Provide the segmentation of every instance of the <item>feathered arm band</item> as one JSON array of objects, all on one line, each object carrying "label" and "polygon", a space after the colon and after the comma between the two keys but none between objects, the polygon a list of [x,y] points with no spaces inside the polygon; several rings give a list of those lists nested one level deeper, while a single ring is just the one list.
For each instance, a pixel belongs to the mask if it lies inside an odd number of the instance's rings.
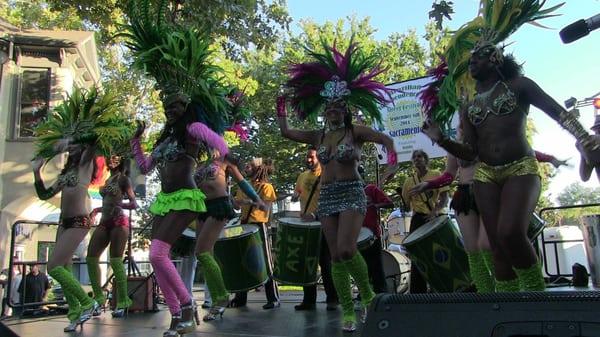
[{"label": "feathered arm band", "polygon": [[227,145],[222,137],[213,131],[207,126],[205,124],[198,122],[190,124],[187,128],[188,134],[193,138],[200,141],[204,142],[207,146],[218,151],[221,157],[223,157],[228,154],[228,149]]},{"label": "feathered arm band", "polygon": [[537,151],[533,151],[535,152],[535,156],[537,160],[537,161],[542,162],[550,163],[557,158],[549,154],[544,153]]},{"label": "feathered arm band", "polygon": [[427,189],[435,189],[450,185],[454,179],[454,177],[451,173],[447,172],[444,172],[443,174],[436,178],[427,182]]},{"label": "feathered arm band", "polygon": [[139,138],[134,138],[130,140],[131,150],[134,158],[142,174],[146,174],[154,168],[156,164],[152,157],[145,156],[141,147]]}]

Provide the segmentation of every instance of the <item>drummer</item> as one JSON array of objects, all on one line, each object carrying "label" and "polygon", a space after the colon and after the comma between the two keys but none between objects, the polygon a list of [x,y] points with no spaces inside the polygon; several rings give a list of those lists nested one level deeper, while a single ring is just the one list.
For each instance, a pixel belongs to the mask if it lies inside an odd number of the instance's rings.
[{"label": "drummer", "polygon": [[[319,196],[320,186],[321,166],[317,155],[317,151],[314,146],[310,146],[307,152],[306,161],[307,169],[298,176],[292,201],[299,200],[301,205],[301,218],[305,221],[319,221],[316,214]],[[331,276],[331,256],[324,235],[321,240],[319,259],[319,264],[320,268],[326,295],[327,311],[336,310],[338,302],[337,295]],[[297,310],[314,310],[316,306],[317,292],[317,285],[303,286],[304,294],[302,302],[294,307]]]},{"label": "drummer", "polygon": [[364,189],[367,199],[367,208],[364,220],[362,226],[370,229],[375,237],[373,244],[366,248],[359,251],[367,264],[369,277],[375,293],[386,293],[387,289],[383,267],[382,256],[382,243],[381,239],[382,231],[380,224],[379,208],[393,208],[393,202],[377,185],[366,182],[366,176],[364,167],[360,164],[358,170],[362,178],[366,185]]},{"label": "drummer", "polygon": [[[252,186],[258,196],[264,203],[264,207],[257,207],[252,195],[249,195],[249,191],[241,186],[237,191],[234,197],[233,204],[236,209],[241,209],[240,224],[253,224],[258,226],[261,230],[261,237],[264,244],[264,248],[267,259],[267,266],[269,269],[269,279],[265,285],[265,290],[267,299],[267,303],[263,305],[263,309],[272,309],[280,306],[279,295],[276,282],[272,278],[272,262],[271,247],[268,234],[268,225],[271,206],[276,199],[275,191],[273,186],[269,181],[269,177],[274,169],[272,161],[268,159],[258,158],[253,158],[245,167],[245,174],[251,178]],[[230,303],[230,307],[238,307],[245,306],[247,302],[247,292],[237,292],[235,297]]]},{"label": "drummer", "polygon": [[[428,181],[440,176],[440,172],[436,170],[429,170],[429,157],[427,153],[422,150],[414,150],[411,157],[414,169],[413,175],[408,177],[404,183],[402,190],[402,197],[409,206],[410,209],[413,213],[410,226],[409,233],[413,233],[417,229],[440,214],[443,214],[448,202],[448,186],[427,191],[419,194],[410,195],[410,190],[416,185],[424,181]],[[427,285],[425,280],[419,272],[414,263],[411,267],[410,288],[410,293],[423,293],[427,292]]]}]

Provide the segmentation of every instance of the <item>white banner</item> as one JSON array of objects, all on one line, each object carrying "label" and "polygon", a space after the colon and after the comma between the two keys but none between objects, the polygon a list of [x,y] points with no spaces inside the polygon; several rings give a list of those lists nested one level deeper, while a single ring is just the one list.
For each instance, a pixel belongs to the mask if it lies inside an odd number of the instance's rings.
[{"label": "white banner", "polygon": [[[394,91],[392,95],[394,103],[380,108],[383,125],[376,123],[373,124],[373,128],[388,135],[393,139],[399,162],[411,161],[411,156],[413,151],[419,149],[423,150],[432,158],[441,157],[446,156],[446,151],[431,142],[431,141],[425,134],[421,133],[421,127],[423,123],[423,118],[421,112],[421,103],[417,96],[424,86],[432,81],[432,77],[423,77],[393,84],[386,86]],[[386,149],[382,146],[376,144],[379,164],[387,164],[387,156]],[[451,129],[448,135],[452,137],[456,134],[456,128],[458,124],[458,114],[455,114],[451,124]]]}]

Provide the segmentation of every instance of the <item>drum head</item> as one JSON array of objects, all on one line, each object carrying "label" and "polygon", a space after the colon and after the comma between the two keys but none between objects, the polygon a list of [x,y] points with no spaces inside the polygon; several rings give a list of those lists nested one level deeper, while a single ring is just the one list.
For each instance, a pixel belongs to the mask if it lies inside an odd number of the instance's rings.
[{"label": "drum head", "polygon": [[357,242],[363,242],[367,240],[370,240],[374,235],[371,229],[370,229],[366,227],[361,227],[361,229],[358,237]]},{"label": "drum head", "polygon": [[545,225],[545,221],[535,213],[532,213],[532,218],[531,216],[530,222],[532,222],[536,224],[536,227],[540,227],[544,225]]},{"label": "drum head", "polygon": [[417,242],[423,239],[436,232],[439,228],[443,226],[449,221],[449,216],[443,215],[436,218],[428,222],[417,229],[406,237],[403,242],[404,245],[409,245]]},{"label": "drum head", "polygon": [[405,293],[408,289],[410,274],[411,263],[409,258],[404,254],[396,251],[382,250],[382,265],[383,267],[388,289],[392,289],[394,293]]},{"label": "drum head", "polygon": [[244,236],[250,235],[258,231],[258,227],[251,225],[239,225],[237,226],[232,226],[223,228],[221,232],[218,240],[229,240]]},{"label": "drum head", "polygon": [[320,222],[316,221],[304,221],[300,218],[289,217],[279,218],[279,223],[295,227],[319,227],[321,226]]},{"label": "drum head", "polygon": [[226,227],[231,227],[233,226],[240,225],[240,218],[241,217],[237,216],[227,222],[225,226]]},{"label": "drum head", "polygon": [[182,234],[182,236],[183,236],[194,239],[196,238],[196,232],[193,230],[189,228],[186,228]]}]

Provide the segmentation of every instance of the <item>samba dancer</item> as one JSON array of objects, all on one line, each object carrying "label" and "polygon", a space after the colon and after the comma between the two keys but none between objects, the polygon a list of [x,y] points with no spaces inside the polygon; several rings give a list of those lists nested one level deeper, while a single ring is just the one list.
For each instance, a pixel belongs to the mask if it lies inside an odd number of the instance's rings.
[{"label": "samba dancer", "polygon": [[[138,122],[138,128],[131,142],[132,152],[142,173],[146,174],[157,167],[162,189],[148,211],[154,215],[152,221],[152,240],[150,248],[150,261],[172,317],[170,325],[164,336],[174,336],[194,331],[198,318],[196,305],[170,259],[170,248],[190,223],[206,210],[204,194],[197,188],[193,176],[200,154],[206,152],[226,157],[228,149],[223,139],[207,125],[209,121],[223,119],[226,112],[227,102],[223,94],[224,90],[216,79],[221,76],[220,69],[209,63],[211,39],[204,33],[171,23],[168,18],[174,18],[173,13],[168,13],[168,6],[164,0],[156,7],[152,4],[131,0],[126,10],[130,23],[124,26],[121,35],[125,37],[134,57],[133,67],[153,77],[160,92],[166,120],[164,127],[153,147],[151,156],[144,155],[140,139],[145,129],[145,124]],[[181,53],[182,48],[188,50],[193,57]]]},{"label": "samba dancer", "polygon": [[231,175],[241,191],[251,198],[253,207],[264,212],[268,209],[266,205],[240,172],[237,166],[230,157],[226,157],[208,161],[202,164],[196,172],[194,177],[197,185],[206,195],[206,202],[207,212],[201,213],[198,219],[196,251],[197,258],[202,267],[208,288],[212,298],[212,305],[208,313],[203,317],[204,321],[215,320],[217,316],[222,316],[229,302],[229,295],[225,287],[221,270],[213,256],[213,248],[219,236],[227,221],[233,219],[236,215],[228,191],[227,175]]},{"label": "samba dancer", "polygon": [[[138,208],[129,175],[129,162],[118,155],[111,155],[107,165],[110,171],[110,176],[100,190],[102,198],[102,207],[93,210],[91,217],[92,222],[98,212],[102,213],[99,225],[94,231],[90,240],[86,260],[91,285],[93,290],[94,298],[100,305],[104,306],[106,301],[100,282],[100,272],[99,257],[110,243],[110,263],[115,280],[117,299],[116,309],[112,312],[112,317],[123,317],[127,308],[133,303],[128,296],[127,285],[127,278],[123,261],[123,255],[129,235],[130,225],[128,218],[122,210]],[[129,201],[126,203],[122,203],[125,195]],[[93,315],[99,315],[100,311],[96,311]]]},{"label": "samba dancer", "polygon": [[373,142],[385,145],[388,152],[388,163],[393,165],[397,161],[392,138],[370,128],[352,123],[352,108],[376,120],[381,120],[376,103],[386,103],[390,101],[387,88],[373,78],[383,72],[375,55],[359,55],[358,46],[351,40],[345,54],[323,43],[324,54],[308,51],[315,61],[308,63],[291,65],[290,78],[286,85],[290,90],[289,99],[292,107],[302,119],[309,117],[315,119],[321,108],[324,107],[325,127],[321,130],[306,131],[290,129],[287,122],[286,96],[277,99],[277,116],[282,135],[292,140],[315,146],[322,166],[321,185],[318,208],[318,215],[333,259],[332,276],[343,310],[343,330],[348,332],[356,330],[356,317],[353,309],[350,276],[354,278],[360,292],[363,305],[362,320],[366,320],[366,308],[375,296],[371,287],[365,262],[361,255],[357,253],[356,243],[363,221],[367,205],[364,186],[357,169],[362,147],[365,142]]},{"label": "samba dancer", "polygon": [[[497,46],[522,24],[545,16],[557,7],[542,11],[543,1],[513,1],[514,10],[498,5],[494,0],[482,0],[480,12],[482,16],[472,21],[457,31],[447,50],[449,75],[435,83],[441,89],[431,96],[436,98],[425,112],[431,117],[424,123],[423,131],[440,146],[458,158],[466,160],[479,159],[473,177],[476,200],[491,245],[495,269],[497,291],[539,291],[545,289],[545,283],[537,256],[527,235],[528,224],[539,197],[541,186],[539,166],[526,137],[526,127],[527,115],[530,105],[536,106],[558,122],[589,150],[599,148],[598,140],[591,138],[574,116],[564,109],[549,96],[532,80],[522,75],[520,66],[511,55],[504,55],[503,50]],[[460,115],[464,133],[462,142],[451,140],[440,129],[437,123],[445,125],[458,106],[456,94],[461,94]],[[468,86],[473,84],[466,74],[467,65],[475,85],[473,90]],[[502,13],[518,13],[514,15],[506,15]]]},{"label": "samba dancer", "polygon": [[[236,209],[241,209],[240,220],[240,224],[253,224],[259,227],[265,255],[267,267],[269,270],[269,278],[265,286],[265,290],[267,302],[262,308],[267,310],[275,308],[280,306],[279,297],[279,293],[276,281],[272,278],[273,272],[273,261],[271,244],[269,234],[269,228],[268,224],[272,203],[276,201],[277,197],[273,186],[269,180],[269,176],[273,172],[274,168],[272,161],[268,159],[258,158],[253,158],[250,162],[246,164],[244,172],[247,176],[251,177],[251,186],[242,178],[241,182],[233,200],[233,204]],[[247,302],[247,291],[242,292],[238,292],[230,304],[231,307],[238,307],[245,306]]]},{"label": "samba dancer", "polygon": [[[477,288],[477,292],[486,293],[495,291],[494,267],[492,254],[487,234],[480,217],[473,191],[473,176],[475,169],[475,162],[460,160],[448,153],[445,171],[437,178],[422,182],[412,187],[408,192],[411,197],[432,189],[438,189],[450,185],[455,178],[458,184],[457,189],[453,195],[450,206],[454,210],[462,236],[465,250],[468,258],[470,276]],[[556,168],[566,163],[550,155],[536,152],[536,156],[540,162],[551,162]]]},{"label": "samba dancer", "polygon": [[[73,255],[78,246],[88,233],[92,223],[89,215],[91,202],[87,189],[97,172],[94,158],[96,153],[110,153],[112,144],[127,136],[126,121],[117,111],[118,102],[108,92],[101,96],[95,88],[88,91],[75,89],[65,102],[56,108],[56,112],[49,115],[48,119],[36,128],[36,143],[38,150],[33,165],[36,193],[40,199],[47,200],[61,192],[60,210],[61,208],[60,223],[57,233],[55,247],[47,263],[48,274],[60,284],[69,307],[68,315],[69,325],[63,329],[66,332],[76,331],[77,326],[82,326],[99,307],[98,303],[88,296],[70,270]],[[44,162],[63,152],[68,152],[67,161],[58,178],[50,187],[46,188],[40,172]],[[103,133],[97,133],[98,128],[102,128]]]}]

